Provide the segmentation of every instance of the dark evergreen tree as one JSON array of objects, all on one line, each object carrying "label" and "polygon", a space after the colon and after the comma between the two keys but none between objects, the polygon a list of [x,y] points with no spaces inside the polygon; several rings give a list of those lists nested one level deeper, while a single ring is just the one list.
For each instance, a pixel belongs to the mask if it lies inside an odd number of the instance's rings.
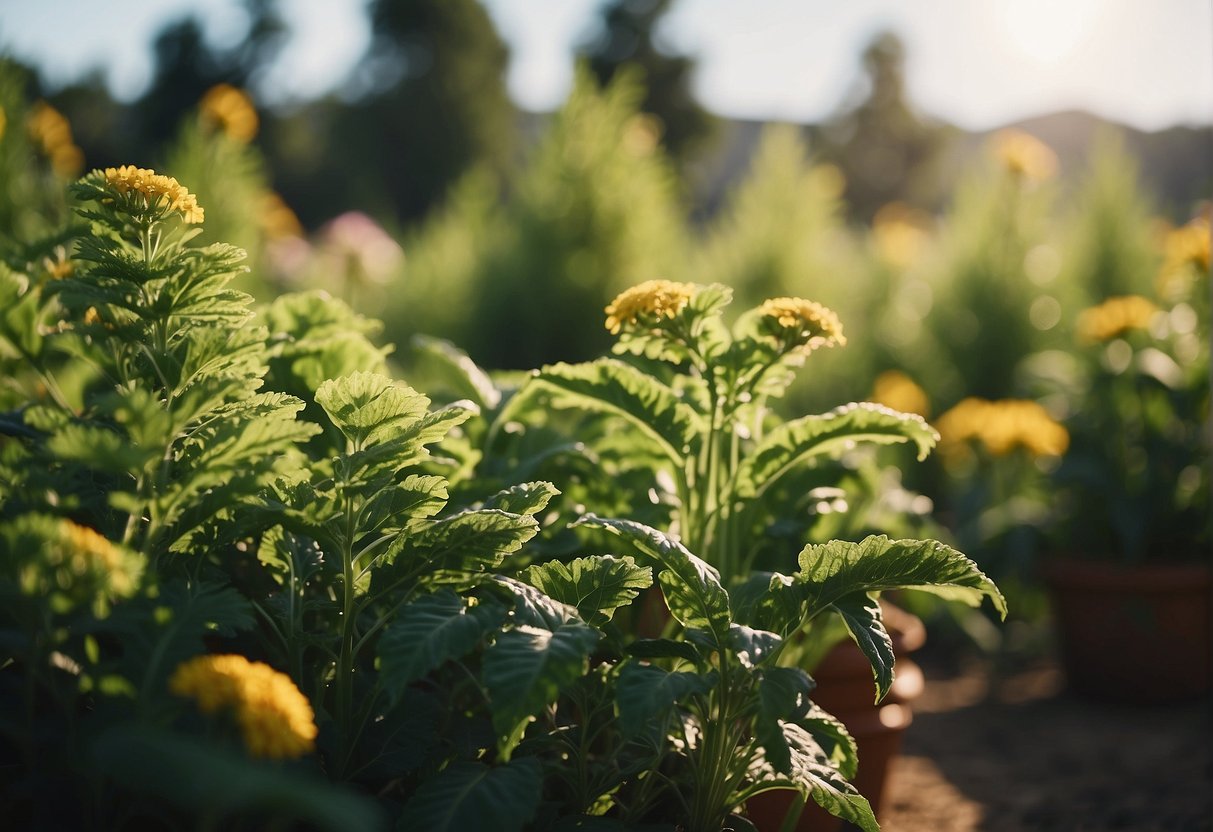
[{"label": "dark evergreen tree", "polygon": [[654,32],[670,5],[670,0],[612,0],[602,9],[602,29],[582,50],[600,86],[608,85],[622,66],[637,66],[643,71],[646,90],[640,109],[659,118],[662,124],[662,141],[668,153],[678,162],[685,162],[712,132],[715,120],[694,98],[690,86],[695,61],[688,56],[676,55],[663,48]]}]

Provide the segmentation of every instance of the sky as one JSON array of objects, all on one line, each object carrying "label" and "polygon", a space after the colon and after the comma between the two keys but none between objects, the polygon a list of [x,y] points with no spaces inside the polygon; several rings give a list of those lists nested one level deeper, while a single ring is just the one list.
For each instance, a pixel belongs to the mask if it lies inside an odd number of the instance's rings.
[{"label": "sky", "polygon": [[[1025,117],[1063,109],[1082,109],[1144,129],[1158,129],[1177,123],[1213,124],[1213,2],[1206,0],[806,0],[676,0],[659,33],[666,44],[699,59],[694,91],[707,108],[726,116],[808,122],[820,120],[836,110],[854,86],[862,47],[877,33],[889,28],[901,35],[907,46],[906,76],[911,100],[923,111],[970,129],[987,129]],[[38,63],[52,82],[67,82],[87,71],[101,69],[117,94],[131,99],[147,84],[151,70],[150,44],[165,22],[195,11],[203,21],[209,40],[220,45],[240,40],[248,21],[237,0],[0,0],[0,52]],[[508,87],[517,104],[531,111],[557,108],[571,86],[574,48],[592,34],[601,0],[483,0],[511,52]],[[279,0],[295,34],[259,91],[272,103],[302,99],[339,88],[371,38],[363,0]]]}]

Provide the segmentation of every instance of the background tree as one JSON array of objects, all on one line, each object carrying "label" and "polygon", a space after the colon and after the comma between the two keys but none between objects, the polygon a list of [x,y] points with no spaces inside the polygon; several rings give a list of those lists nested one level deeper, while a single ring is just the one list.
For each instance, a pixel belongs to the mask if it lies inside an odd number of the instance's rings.
[{"label": "background tree", "polygon": [[714,119],[694,98],[690,86],[695,61],[690,57],[673,54],[661,46],[655,31],[671,5],[670,0],[612,0],[602,9],[601,31],[584,46],[582,52],[600,86],[607,85],[624,65],[635,66],[642,70],[646,91],[640,106],[642,110],[658,117],[662,124],[662,141],[669,155],[680,163],[685,162],[714,130]]}]

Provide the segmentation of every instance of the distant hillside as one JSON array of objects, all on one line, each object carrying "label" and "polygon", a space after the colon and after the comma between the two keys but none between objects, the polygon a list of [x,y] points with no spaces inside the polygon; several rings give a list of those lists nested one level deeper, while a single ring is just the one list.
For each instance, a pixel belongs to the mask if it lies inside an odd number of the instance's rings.
[{"label": "distant hillside", "polygon": [[[1186,219],[1196,201],[1213,198],[1213,126],[1194,127],[1178,126],[1155,132],[1140,131],[1078,110],[1038,116],[1005,126],[1027,131],[1051,146],[1058,155],[1063,175],[1072,176],[1083,170],[1097,136],[1106,129],[1121,134],[1127,150],[1139,160],[1142,181],[1156,201],[1159,211],[1178,220]],[[716,139],[690,172],[697,216],[711,216],[732,184],[744,176],[765,122],[725,119],[720,122]],[[989,137],[998,130],[971,132],[951,128],[952,137],[944,151],[945,163],[941,167],[952,180],[940,182],[940,194],[949,194],[956,177],[982,152]],[[804,130],[811,150],[817,127],[806,124]]]}]

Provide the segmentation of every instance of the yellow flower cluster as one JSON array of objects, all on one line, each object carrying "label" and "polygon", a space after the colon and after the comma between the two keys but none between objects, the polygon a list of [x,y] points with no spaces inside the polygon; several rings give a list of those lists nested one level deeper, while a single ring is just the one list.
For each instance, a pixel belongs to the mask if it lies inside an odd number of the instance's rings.
[{"label": "yellow flower cluster", "polygon": [[842,331],[842,326],[836,314],[828,308],[815,302],[793,297],[780,297],[766,300],[758,309],[759,314],[772,319],[785,330],[795,330],[794,344],[807,352],[821,346],[846,345],[846,340]]},{"label": "yellow flower cluster", "polygon": [[273,759],[295,758],[312,751],[318,731],[310,703],[288,676],[261,662],[252,662],[238,654],[196,656],[178,666],[169,681],[170,690],[177,695],[194,699],[201,711],[209,714],[228,707],[234,711],[246,747],[252,756]]},{"label": "yellow flower cluster", "polygon": [[896,370],[889,370],[878,375],[874,383],[872,401],[901,412],[917,414],[925,418],[929,416],[929,399],[924,390],[905,374]]},{"label": "yellow flower cluster", "polygon": [[56,174],[65,178],[75,178],[84,167],[84,159],[83,152],[74,142],[69,122],[61,113],[44,101],[40,101],[32,107],[28,117],[27,127],[29,135],[39,146],[44,155],[50,160],[51,166]]},{"label": "yellow flower cluster", "polygon": [[73,574],[99,573],[105,576],[109,589],[117,595],[128,595],[133,591],[136,577],[127,567],[126,559],[119,548],[93,529],[65,520],[60,524],[60,543],[68,554],[66,564]]},{"label": "yellow flower cluster", "polygon": [[1014,176],[1030,183],[1038,183],[1049,179],[1056,175],[1058,168],[1058,159],[1052,149],[1035,137],[1020,130],[1009,129],[1001,131],[995,135],[991,143],[992,152],[1001,165]]},{"label": "yellow flower cluster", "polygon": [[1109,298],[1099,305],[1083,310],[1079,315],[1077,322],[1077,331],[1081,339],[1089,341],[1107,341],[1131,330],[1146,329],[1159,310],[1155,304],[1142,296],[1130,295]]},{"label": "yellow flower cluster", "polygon": [[235,87],[224,83],[212,87],[202,98],[200,104],[200,115],[204,123],[211,124],[215,126],[230,138],[241,143],[248,143],[255,137],[259,126],[258,116],[250,98],[246,93]]},{"label": "yellow flower cluster", "polygon": [[623,291],[604,309],[607,316],[605,326],[613,334],[618,334],[624,325],[635,323],[643,317],[673,318],[684,309],[697,290],[694,283],[682,283],[665,280],[649,280]]},{"label": "yellow flower cluster", "polygon": [[198,205],[197,198],[174,178],[157,174],[153,170],[140,168],[132,165],[126,165],[116,168],[105,168],[104,175],[107,185],[120,194],[127,196],[133,194],[141,194],[149,207],[156,207],[163,202],[169,210],[180,212],[186,224],[202,223],[204,219],[204,209]]},{"label": "yellow flower cluster", "polygon": [[1034,456],[1061,456],[1069,446],[1069,434],[1065,427],[1052,418],[1039,403],[1027,400],[1007,400],[993,401],[972,397],[963,400],[940,417],[936,424],[941,436],[941,450],[947,451],[971,440],[979,441],[995,456],[1007,455],[1017,447],[1022,447]]}]

